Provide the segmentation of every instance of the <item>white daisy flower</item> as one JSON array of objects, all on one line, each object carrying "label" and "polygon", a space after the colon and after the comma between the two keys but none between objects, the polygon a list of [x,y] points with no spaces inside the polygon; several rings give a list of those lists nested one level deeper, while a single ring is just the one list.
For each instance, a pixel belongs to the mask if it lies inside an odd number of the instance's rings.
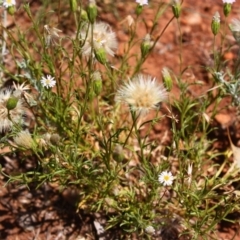
[{"label": "white daisy flower", "polygon": [[3,2],[3,6],[6,8],[8,8],[12,6],[15,6],[16,5],[16,1],[14,0],[4,0]]},{"label": "white daisy flower", "polygon": [[[100,48],[105,50],[104,51],[108,54],[112,56],[114,56],[114,52],[117,48],[117,44],[116,35],[111,29],[111,28],[108,24],[103,22],[98,22],[100,23],[95,23],[93,26],[93,37],[91,33],[91,29],[86,26],[80,33],[80,37],[79,35],[80,40],[84,42],[84,44],[82,48],[82,54],[86,56],[87,57],[89,57],[92,52],[92,45],[93,47],[93,51],[96,51],[100,49]],[[93,39],[93,44],[92,42]]]},{"label": "white daisy flower", "polygon": [[164,185],[164,186],[168,186],[172,185],[174,178],[172,175],[172,173],[167,171],[164,171],[159,175],[158,180],[158,181]]},{"label": "white daisy flower", "polygon": [[140,6],[147,5],[148,5],[148,0],[136,0],[136,4],[137,2]]},{"label": "white daisy flower", "polygon": [[0,90],[0,132],[4,132],[8,130],[12,129],[12,128],[14,124],[21,124],[25,121],[24,120],[23,116],[25,112],[24,109],[21,99],[18,99],[16,105],[13,109],[10,110],[9,111],[7,107],[8,101],[10,98],[14,97],[11,90]]},{"label": "white daisy flower", "polygon": [[236,1],[234,0],[223,0],[223,3],[227,3],[232,4]]},{"label": "white daisy flower", "polygon": [[43,84],[43,88],[44,87],[48,88],[46,89],[54,87],[56,83],[55,78],[50,75],[45,76],[47,77],[42,77],[41,81],[40,79],[42,86]]},{"label": "white daisy flower", "polygon": [[147,114],[151,109],[155,109],[157,108],[159,103],[166,100],[167,98],[167,92],[165,88],[164,88],[162,84],[157,83],[156,79],[151,77],[152,76],[145,76],[140,74],[132,79],[132,80],[126,83],[117,91],[115,99],[116,102],[122,102],[128,104],[131,110],[132,111],[142,115]]}]

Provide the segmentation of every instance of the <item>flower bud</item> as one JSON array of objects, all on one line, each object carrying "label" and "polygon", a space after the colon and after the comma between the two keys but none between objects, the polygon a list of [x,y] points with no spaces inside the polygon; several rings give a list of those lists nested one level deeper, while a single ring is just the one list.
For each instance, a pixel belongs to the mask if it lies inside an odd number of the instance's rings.
[{"label": "flower bud", "polygon": [[149,34],[147,34],[144,39],[141,45],[141,53],[143,58],[148,54],[153,45],[153,42],[152,42]]},{"label": "flower bud", "polygon": [[88,16],[86,11],[82,9],[81,12],[80,16],[81,20],[86,21],[88,21]]},{"label": "flower bud", "polygon": [[11,15],[15,15],[13,14],[17,11],[16,10],[15,6],[11,6],[7,8],[7,12]]},{"label": "flower bud", "polygon": [[216,12],[213,17],[211,25],[212,33],[215,35],[217,35],[220,29],[220,16],[219,12]]},{"label": "flower bud", "polygon": [[143,6],[139,4],[138,3],[136,10],[136,15],[138,16],[142,13],[143,9]]},{"label": "flower bud", "polygon": [[18,101],[18,98],[14,97],[10,97],[7,102],[6,105],[6,107],[9,111],[14,109],[17,105]]},{"label": "flower bud", "polygon": [[60,137],[58,134],[55,133],[51,135],[50,140],[51,144],[55,145],[59,145],[58,144],[61,138]]},{"label": "flower bud", "polygon": [[92,25],[95,21],[97,16],[97,7],[95,1],[96,0],[90,0],[89,3],[89,5],[87,7],[87,12],[88,18],[91,24],[92,22]]},{"label": "flower bud", "polygon": [[88,100],[91,102],[96,96],[94,90],[91,88],[88,94]]},{"label": "flower bud", "polygon": [[113,159],[118,162],[122,162],[124,159],[123,147],[120,145],[118,144],[114,147],[113,152]]},{"label": "flower bud", "polygon": [[173,0],[172,3],[172,10],[175,17],[176,18],[178,19],[180,15],[181,11],[181,5],[179,1],[180,0]]},{"label": "flower bud", "polygon": [[101,93],[102,89],[102,80],[101,75],[99,71],[95,71],[92,75],[93,83],[93,88],[94,92],[97,96]]},{"label": "flower bud", "polygon": [[76,12],[77,10],[77,0],[70,0],[70,5],[71,11]]},{"label": "flower bud", "polygon": [[231,10],[231,5],[233,4],[229,3],[224,3],[223,10],[225,17],[226,17],[230,14]]},{"label": "flower bud", "polygon": [[167,90],[167,91],[171,91],[173,84],[171,76],[170,76],[168,68],[164,67],[162,71],[163,81],[165,86]]},{"label": "flower bud", "polygon": [[94,51],[96,59],[102,64],[104,64],[102,65],[106,64],[107,60],[106,52],[104,48],[100,48],[98,49],[97,49]]}]

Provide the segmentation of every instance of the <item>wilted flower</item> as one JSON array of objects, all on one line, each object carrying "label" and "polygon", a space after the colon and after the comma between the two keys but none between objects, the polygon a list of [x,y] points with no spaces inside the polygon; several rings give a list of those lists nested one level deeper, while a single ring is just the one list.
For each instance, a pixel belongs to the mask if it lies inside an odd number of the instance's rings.
[{"label": "wilted flower", "polygon": [[14,0],[4,0],[3,2],[3,6],[6,8],[8,8],[16,5],[16,1]]},{"label": "wilted flower", "polygon": [[26,84],[25,82],[20,85],[19,83],[15,84],[17,83],[13,82],[14,91],[13,92],[13,96],[19,98],[23,97],[22,96],[26,98],[27,100],[32,98],[32,96],[26,91],[30,90],[30,85]]},{"label": "wilted flower", "polygon": [[44,25],[44,36],[46,47],[49,47],[51,45],[56,45],[57,43],[58,38],[59,40],[59,35],[58,33],[62,32],[62,31],[54,27],[52,27],[48,25]]},{"label": "wilted flower", "polygon": [[103,22],[98,22],[100,23],[94,23],[93,28],[93,36],[92,36],[90,28],[88,29],[87,25],[80,33],[80,40],[84,42],[84,44],[82,48],[82,53],[87,57],[89,57],[93,51],[94,55],[92,56],[96,57],[96,52],[101,50],[108,54],[112,56],[114,56],[114,52],[117,48],[117,44],[116,35],[111,29],[111,28],[108,24]]},{"label": "wilted flower", "polygon": [[163,171],[159,176],[158,181],[164,185],[164,186],[168,186],[172,185],[174,178],[172,175],[172,173],[167,171]]},{"label": "wilted flower", "polygon": [[16,102],[15,106],[10,110],[9,106],[7,108],[7,104],[8,106],[10,100],[14,98],[14,97],[11,90],[1,90],[0,93],[0,132],[4,132],[11,129],[12,128],[14,124],[19,124],[23,123],[24,108],[21,100],[19,98]]},{"label": "wilted flower", "polygon": [[137,3],[142,6],[144,5],[148,5],[148,0],[136,0],[136,4]]},{"label": "wilted flower", "polygon": [[154,42],[150,40],[152,39],[151,38],[150,34],[146,34],[146,36],[145,36],[141,45],[141,51],[143,59],[147,54],[148,54],[150,50],[153,46]]},{"label": "wilted flower", "polygon": [[127,23],[128,27],[130,27],[134,24],[134,20],[132,16],[130,15],[127,16],[127,17],[123,19],[120,23],[121,24]]},{"label": "wilted flower", "polygon": [[188,178],[187,183],[188,181],[188,186],[190,186],[192,181],[192,176],[193,164],[191,163],[188,164],[188,168],[187,172]]},{"label": "wilted flower", "polygon": [[232,32],[235,39],[239,44],[240,42],[240,20],[238,19],[232,19],[230,26],[229,24],[230,29]]},{"label": "wilted flower", "polygon": [[49,88],[51,88],[55,86],[56,82],[54,78],[55,77],[50,76],[52,75],[47,75],[47,77],[42,77],[41,81],[40,79],[42,85],[48,89]]},{"label": "wilted flower", "polygon": [[238,19],[232,19],[230,26],[231,31],[236,32],[240,32],[240,20]]},{"label": "wilted flower", "polygon": [[20,132],[13,138],[13,139],[16,145],[23,147],[27,149],[33,148],[34,146],[34,142],[30,133],[28,132],[30,131],[25,130]]},{"label": "wilted flower", "polygon": [[165,66],[162,70],[162,73],[164,84],[167,90],[170,91],[172,89],[173,83],[171,76],[169,72],[169,69],[166,67]]},{"label": "wilted flower", "polygon": [[128,24],[129,27],[133,25],[134,24],[134,20],[132,16],[130,15],[129,14],[126,18],[126,20]]},{"label": "wilted flower", "polygon": [[132,111],[140,114],[144,114],[148,113],[150,109],[154,109],[157,108],[158,104],[163,101],[167,100],[167,93],[165,88],[161,84],[157,83],[156,79],[151,77],[152,76],[145,76],[140,74],[132,79],[132,80],[126,83],[117,91],[116,96],[115,98],[116,102],[120,102],[127,103]]}]

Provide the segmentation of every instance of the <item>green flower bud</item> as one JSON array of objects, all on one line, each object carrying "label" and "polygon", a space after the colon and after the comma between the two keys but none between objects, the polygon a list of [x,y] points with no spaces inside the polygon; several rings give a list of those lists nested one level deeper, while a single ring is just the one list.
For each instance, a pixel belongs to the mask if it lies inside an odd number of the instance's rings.
[{"label": "green flower bud", "polygon": [[71,11],[76,12],[77,10],[77,0],[70,0],[70,5]]},{"label": "green flower bud", "polygon": [[149,34],[147,34],[144,39],[141,45],[141,53],[143,58],[148,54],[153,45],[153,41],[152,43],[151,38]]},{"label": "green flower bud", "polygon": [[220,29],[220,14],[217,12],[216,12],[213,18],[211,25],[212,33],[215,35],[217,35]]},{"label": "green flower bud", "polygon": [[97,16],[97,7],[95,1],[96,0],[90,0],[89,3],[89,5],[87,7],[87,12],[88,18],[91,24],[92,22],[92,25],[95,21]]},{"label": "green flower bud", "polygon": [[171,76],[170,76],[168,68],[164,67],[166,68],[163,68],[162,72],[163,80],[165,86],[168,91],[171,91],[173,84],[173,82]]},{"label": "green flower bud", "polygon": [[175,17],[176,18],[178,19],[180,17],[181,9],[181,5],[179,1],[180,0],[173,0],[172,3],[172,10]]},{"label": "green flower bud", "polygon": [[14,109],[17,105],[18,101],[18,98],[14,97],[10,97],[7,102],[6,105],[6,107],[9,111]]},{"label": "green flower bud", "polygon": [[107,61],[107,59],[106,52],[104,48],[100,48],[94,51],[96,59],[102,64],[105,65]]},{"label": "green flower bud", "polygon": [[93,88],[94,92],[97,96],[101,93],[102,89],[102,80],[101,75],[99,71],[95,71],[92,75],[93,83]]},{"label": "green flower bud", "polygon": [[96,95],[93,89],[91,88],[88,95],[88,100],[91,102],[96,96]]},{"label": "green flower bud", "polygon": [[136,9],[136,15],[138,16],[142,13],[143,9],[143,6],[139,4],[138,5]]},{"label": "green flower bud", "polygon": [[113,159],[118,162],[122,162],[124,159],[123,149],[121,145],[116,145],[113,150]]},{"label": "green flower bud", "polygon": [[88,21],[88,16],[86,11],[82,9],[81,12],[81,17],[80,15],[81,20]]},{"label": "green flower bud", "polygon": [[15,6],[11,6],[7,8],[7,12],[11,15],[15,15],[13,14],[17,11],[16,10]]},{"label": "green flower bud", "polygon": [[225,17],[226,17],[230,14],[231,10],[232,5],[231,7],[232,4],[228,3],[224,3],[223,10]]}]

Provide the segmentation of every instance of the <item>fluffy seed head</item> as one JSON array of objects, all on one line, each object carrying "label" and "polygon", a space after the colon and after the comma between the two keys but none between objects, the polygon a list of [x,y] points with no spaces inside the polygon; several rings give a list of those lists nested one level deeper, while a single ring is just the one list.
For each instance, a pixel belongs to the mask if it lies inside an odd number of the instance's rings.
[{"label": "fluffy seed head", "polygon": [[16,145],[23,147],[27,149],[33,148],[34,146],[34,142],[32,138],[30,133],[26,130],[19,132],[13,139]]},{"label": "fluffy seed head", "polygon": [[[92,37],[91,30],[91,29],[86,26],[85,27],[80,33],[79,39],[80,38],[84,43],[84,44],[82,48],[82,53],[87,57],[91,56],[92,50],[92,45],[93,47],[93,52],[95,52],[99,50],[100,49],[104,49],[104,51],[108,54],[112,56],[114,56],[114,52],[117,48],[117,44],[116,35],[111,29],[111,27],[107,24],[103,22],[98,22],[100,23],[94,23],[93,28],[93,35]],[[92,41],[93,38],[93,43]]]},{"label": "fluffy seed head", "polygon": [[122,102],[128,104],[131,110],[132,111],[142,115],[146,114],[150,111],[149,110],[157,108],[158,104],[163,101],[167,100],[167,92],[165,88],[161,84],[157,83],[156,79],[151,77],[152,76],[145,76],[140,74],[134,78],[130,81],[126,83],[122,86],[120,88],[117,92],[115,98],[116,102]]}]

